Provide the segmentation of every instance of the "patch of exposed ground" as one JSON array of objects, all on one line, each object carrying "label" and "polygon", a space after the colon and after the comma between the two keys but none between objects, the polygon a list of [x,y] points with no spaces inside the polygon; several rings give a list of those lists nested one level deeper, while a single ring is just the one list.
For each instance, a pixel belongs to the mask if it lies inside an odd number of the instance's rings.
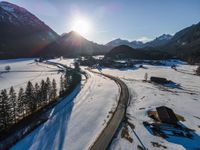
[{"label": "patch of exposed ground", "polygon": [[131,143],[133,142],[133,140],[131,136],[129,135],[128,124],[125,124],[122,130],[121,134],[121,138],[123,138],[127,140]]},{"label": "patch of exposed ground", "polygon": [[168,148],[164,145],[160,144],[156,142],[151,142],[151,143],[153,146],[154,147],[167,149]]}]

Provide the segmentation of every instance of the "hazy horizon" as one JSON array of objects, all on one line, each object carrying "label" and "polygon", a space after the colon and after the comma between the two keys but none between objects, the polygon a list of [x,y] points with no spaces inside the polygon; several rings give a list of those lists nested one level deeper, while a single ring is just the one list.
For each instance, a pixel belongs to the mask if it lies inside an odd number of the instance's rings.
[{"label": "hazy horizon", "polygon": [[148,41],[153,39],[163,34],[173,34],[186,27],[190,26],[199,22],[200,20],[200,1],[196,0],[179,0],[175,1],[171,0],[167,1],[156,0],[152,1],[143,0],[123,1],[115,1],[111,0],[107,1],[104,0],[100,1],[95,0],[86,2],[82,0],[78,0],[74,1],[70,0],[65,1],[63,0],[46,0],[42,1],[36,0],[9,0],[7,1],[13,3],[25,8],[38,17],[55,31],[59,34],[65,33],[69,32],[75,28],[72,22],[78,18],[83,18],[90,26],[89,31],[83,36],[92,41],[102,44],[104,44],[114,39],[119,38],[128,40],[132,41],[133,40]]}]

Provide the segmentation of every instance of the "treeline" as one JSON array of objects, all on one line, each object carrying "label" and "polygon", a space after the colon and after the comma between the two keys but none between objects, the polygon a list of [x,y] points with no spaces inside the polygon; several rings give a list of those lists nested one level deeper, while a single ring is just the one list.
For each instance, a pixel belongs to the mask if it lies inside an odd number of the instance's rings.
[{"label": "treeline", "polygon": [[34,86],[30,80],[27,84],[25,90],[24,88],[20,88],[17,94],[15,90],[12,86],[8,92],[5,88],[2,90],[0,94],[0,132],[10,127],[26,117],[42,109],[46,106],[53,102],[57,101],[59,98],[65,96],[69,94],[81,80],[81,76],[80,72],[75,69],[73,69],[69,71],[66,71],[65,75],[60,77],[60,91],[58,92],[57,88],[57,84],[54,78],[52,82],[48,76],[46,80],[43,80],[39,83],[35,83]]}]

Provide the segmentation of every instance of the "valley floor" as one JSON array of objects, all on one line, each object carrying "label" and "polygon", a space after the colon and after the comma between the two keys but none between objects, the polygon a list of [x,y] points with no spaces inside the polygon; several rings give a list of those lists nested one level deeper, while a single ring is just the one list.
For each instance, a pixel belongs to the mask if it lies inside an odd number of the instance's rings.
[{"label": "valley floor", "polygon": [[[80,90],[77,96],[73,100],[73,95],[66,98],[60,103],[53,108],[49,114],[48,119],[45,123],[41,125],[10,149],[16,150],[37,149],[43,150],[68,149],[73,150],[84,149],[88,149],[93,143],[97,138],[103,129],[106,125],[117,105],[119,97],[119,88],[115,82],[101,75],[91,73],[87,71],[88,77],[87,81],[81,85]],[[66,60],[63,60],[59,63],[67,63]]]},{"label": "valley floor", "polygon": [[[179,61],[170,61],[168,62],[164,62],[165,65],[161,66],[144,65],[143,64],[144,68],[134,67],[136,68],[117,70],[119,69],[115,69],[103,68],[101,71],[104,73],[113,75],[117,76],[121,79],[127,84],[130,91],[131,96],[131,100],[127,110],[127,116],[129,121],[131,125],[127,125],[123,124],[121,128],[111,144],[110,149],[115,150],[131,150],[138,149],[144,147],[150,150],[163,149],[175,150],[179,150],[188,149],[186,150],[199,149],[200,147],[200,83],[200,77],[193,74],[197,66],[191,66]],[[154,136],[152,132],[147,127],[142,124],[145,122],[153,123],[153,119],[149,118],[147,114],[148,111],[155,111],[155,108],[163,105],[172,108],[174,112],[180,116],[182,121],[180,121],[181,126],[191,129],[192,138],[188,138],[184,137],[171,135],[170,131],[164,131],[169,138],[162,138],[158,136]],[[148,73],[149,78],[152,76],[164,77],[178,84],[178,88],[171,85],[164,86],[143,81],[145,73]],[[177,70],[175,70],[170,67],[173,63],[177,65]],[[125,133],[128,138],[124,138],[124,133]]]},{"label": "valley floor", "polygon": [[[131,98],[127,110],[127,117],[130,124],[122,124],[110,147],[111,150],[121,150],[140,149],[144,147],[150,150],[162,149],[177,150],[187,149],[188,150],[200,148],[200,90],[200,77],[193,74],[197,66],[192,66],[179,61],[164,61],[162,65],[158,66],[154,65],[143,64],[143,67],[135,66],[137,67],[126,69],[118,69],[102,68],[101,72],[118,77],[127,84]],[[116,83],[110,79],[98,74],[92,73],[86,70],[82,67],[87,73],[89,79],[84,79],[80,86],[77,87],[73,93],[64,99],[60,103],[50,110],[47,117],[49,118],[46,122],[38,127],[10,149],[16,150],[37,149],[45,150],[64,149],[76,150],[81,149],[88,149],[106,126],[112,115],[117,105],[120,91]],[[31,59],[19,59],[17,60],[4,60],[0,61],[0,89],[8,88],[12,85],[17,89],[22,86],[23,88],[30,79],[33,82],[38,82],[42,79],[46,79],[46,77],[55,78],[59,84],[59,79],[62,74],[59,67],[40,63],[36,63]],[[165,131],[169,138],[163,138],[153,135],[152,131],[146,126],[144,126],[144,122],[153,123],[153,119],[147,116],[149,111],[155,111],[156,107],[163,105],[172,108],[177,115],[181,118],[180,125],[189,129],[193,137],[189,138],[179,136],[173,136],[169,130]],[[163,77],[174,82],[178,86],[170,85],[160,85],[150,82],[143,82],[145,73],[148,73],[148,81],[151,76]],[[51,62],[56,62],[64,64],[72,67],[73,59],[55,59]],[[4,68],[7,64],[11,66],[11,72],[4,72]],[[176,69],[170,68],[173,64],[177,65]],[[100,71],[95,69],[95,71]]]}]

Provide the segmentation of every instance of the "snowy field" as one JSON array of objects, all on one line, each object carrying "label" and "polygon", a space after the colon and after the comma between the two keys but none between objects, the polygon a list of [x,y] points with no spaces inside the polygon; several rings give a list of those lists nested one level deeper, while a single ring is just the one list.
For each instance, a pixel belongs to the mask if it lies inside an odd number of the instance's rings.
[{"label": "snowy field", "polygon": [[[62,73],[58,71],[59,69],[58,67],[41,63],[36,63],[35,64],[34,59],[11,59],[9,60],[0,60],[0,90],[4,89],[8,89],[7,90],[12,86],[16,89],[17,92],[20,87],[25,87],[28,81],[29,81],[33,82],[31,83],[40,82],[43,78],[45,81],[48,76],[52,81],[53,77],[57,82],[58,86],[59,84],[59,80]],[[5,72],[5,66],[9,66],[8,65],[12,68],[11,69],[9,72]]]},{"label": "snowy field", "polygon": [[68,66],[68,67],[72,67],[75,65],[73,65],[74,63],[74,59],[66,59],[62,58],[58,58],[56,59],[52,59],[48,61],[60,63]]},{"label": "snowy field", "polygon": [[[11,148],[13,150],[25,150],[29,149],[34,150],[38,149],[43,150],[57,150],[64,149],[77,150],[88,149],[93,143],[106,125],[116,107],[119,96],[119,88],[115,82],[103,76],[96,74],[91,73],[87,71],[89,77],[85,84],[82,86],[80,91],[74,100],[72,97],[68,97],[65,99],[53,109],[52,109],[48,119],[45,123],[41,125]],[[64,64],[68,63],[71,64],[66,60],[54,60],[57,62],[59,61]]]},{"label": "snowy field", "polygon": [[[115,150],[130,150],[139,149],[143,144],[148,150],[164,149],[175,150],[179,150],[188,149],[186,150],[200,149],[200,82],[200,77],[193,74],[197,66],[193,66],[187,65],[185,63],[176,61],[178,62],[163,62],[167,65],[163,66],[144,65],[144,68],[123,69],[121,70],[104,68],[102,72],[116,76],[120,77],[128,86],[131,94],[131,99],[130,104],[127,111],[127,115],[131,124],[136,127],[126,126],[128,128],[122,127],[117,136],[113,141],[110,149]],[[164,105],[173,109],[175,113],[183,117],[183,120],[179,123],[183,126],[192,129],[192,139],[182,137],[174,136],[169,136],[169,138],[163,138],[153,135],[143,124],[143,122],[153,122],[153,119],[149,118],[147,114],[148,111],[155,111],[155,108]],[[164,77],[180,85],[176,88],[164,86],[147,82],[143,82],[145,73],[148,73],[149,78],[152,76]],[[122,137],[122,132],[126,130],[127,128],[129,136],[133,140],[128,140]],[[177,66],[177,72],[169,66],[174,64],[178,65]]]}]

